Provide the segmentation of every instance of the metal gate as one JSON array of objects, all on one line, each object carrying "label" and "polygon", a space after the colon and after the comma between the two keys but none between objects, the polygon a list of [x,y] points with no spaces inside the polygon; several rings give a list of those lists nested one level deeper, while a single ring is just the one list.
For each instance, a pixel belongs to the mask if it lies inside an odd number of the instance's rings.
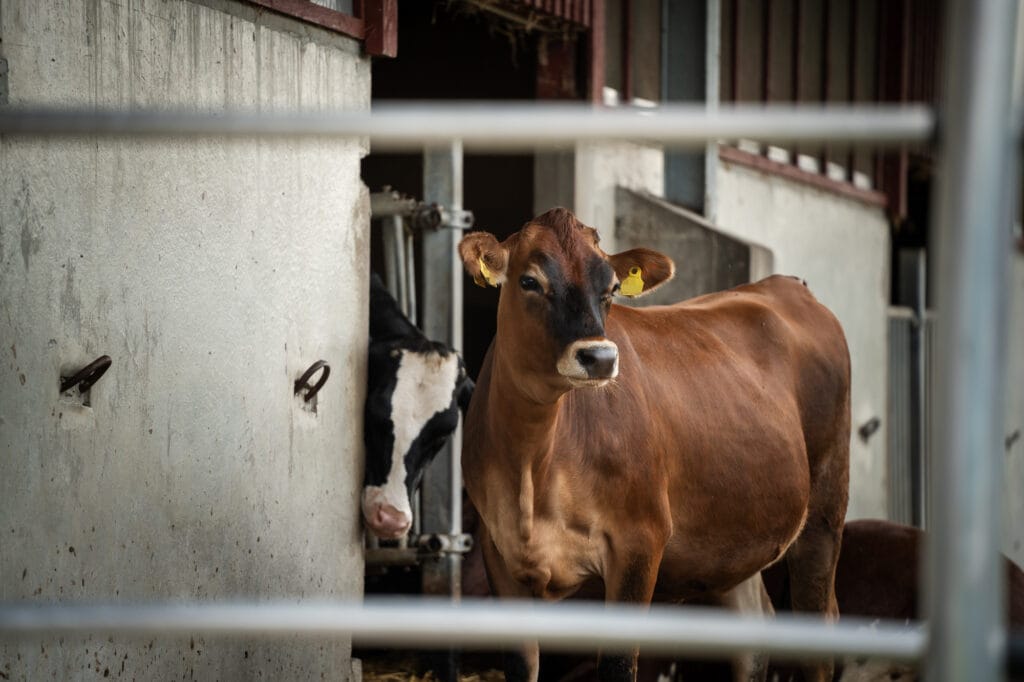
[{"label": "metal gate", "polygon": [[[996,680],[1003,672],[1007,642],[1002,615],[1004,602],[998,548],[998,480],[1003,442],[1000,426],[1006,336],[1003,286],[1009,237],[1010,185],[1016,174],[1020,122],[1010,100],[1016,4],[1009,0],[952,3],[946,98],[940,132],[933,112],[920,108],[849,107],[799,108],[723,108],[665,107],[652,111],[603,111],[572,107],[452,106],[379,107],[371,111],[309,115],[205,114],[146,111],[0,111],[0,133],[7,135],[172,135],[367,136],[377,145],[419,149],[426,145],[462,144],[489,148],[538,147],[605,138],[634,139],[694,148],[716,139],[759,139],[780,143],[939,143],[943,159],[936,202],[939,281],[933,467],[929,481],[931,498],[942,501],[931,508],[927,624],[908,630],[894,624],[875,624],[871,630],[849,620],[832,625],[797,615],[764,622],[682,608],[655,608],[647,612],[619,606],[350,603],[296,606],[287,604],[79,605],[38,606],[13,603],[0,605],[0,635],[7,637],[71,632],[186,633],[230,634],[347,633],[364,641],[419,644],[499,645],[535,638],[545,647],[627,650],[637,645],[651,652],[719,654],[751,649],[812,659],[839,654],[926,662],[929,680]],[[452,240],[440,246],[452,256],[452,266],[441,276],[449,285],[457,273]]]}]

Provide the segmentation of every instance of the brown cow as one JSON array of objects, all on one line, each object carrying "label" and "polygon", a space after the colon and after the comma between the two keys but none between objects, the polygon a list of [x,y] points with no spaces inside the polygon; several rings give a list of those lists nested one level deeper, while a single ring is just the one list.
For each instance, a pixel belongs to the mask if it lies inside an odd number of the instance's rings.
[{"label": "brown cow", "polygon": [[[916,621],[923,617],[919,602],[919,584],[926,532],[917,528],[880,519],[851,520],[845,524],[841,551],[836,570],[835,587],[838,606],[842,615],[897,621]],[[1024,628],[1024,571],[1005,556],[1003,561],[1006,578],[1006,610],[1009,626],[1014,629]],[[918,675],[910,666],[874,661],[861,664],[847,665],[843,679],[914,680]],[[777,610],[787,610],[789,577],[784,563],[780,562],[763,572],[765,585]],[[781,667],[773,671],[780,681],[799,679],[793,671]],[[875,670],[877,676],[868,675],[867,670]]]},{"label": "brown cow", "polygon": [[[554,209],[536,218],[502,243],[486,232],[469,233],[458,246],[464,265],[477,284],[501,285],[496,336],[487,354],[467,416],[463,455],[465,486],[482,519],[481,543],[492,588],[500,596],[560,599],[596,585],[606,600],[647,604],[652,600],[729,599],[731,590],[783,555],[789,565],[795,609],[837,616],[833,578],[848,496],[850,367],[846,343],[839,323],[797,279],[777,277],[670,306],[637,309],[612,305],[613,295],[651,292],[675,274],[670,258],[645,248],[608,256],[599,248],[597,233],[564,209]],[[601,656],[597,667],[602,680],[635,678],[636,652],[631,657]],[[509,679],[537,679],[539,650],[533,644],[506,670]],[[812,679],[829,679],[831,665],[808,670]]]}]

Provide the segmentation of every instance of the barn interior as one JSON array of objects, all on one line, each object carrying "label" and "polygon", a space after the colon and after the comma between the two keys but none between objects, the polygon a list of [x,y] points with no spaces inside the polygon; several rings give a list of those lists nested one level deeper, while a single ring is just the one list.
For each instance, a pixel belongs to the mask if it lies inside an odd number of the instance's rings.
[{"label": "barn interior", "polygon": [[[399,3],[398,57],[374,60],[372,71],[372,103],[420,100],[533,100],[538,98],[538,72],[537,51],[538,31],[528,31],[517,21],[474,9],[470,4],[416,2],[408,0]],[[474,214],[474,229],[486,229],[502,239],[515,231],[534,215],[534,155],[517,153],[494,154],[469,151],[464,155],[463,186],[463,207]],[[423,158],[421,154],[393,154],[373,152],[363,160],[362,178],[372,193],[387,187],[409,197],[424,199]],[[465,288],[464,319],[474,321],[464,327],[464,356],[471,376],[476,376],[495,328],[496,297],[493,291]],[[375,229],[371,249],[374,269],[382,270],[385,266],[380,231]],[[422,272],[422,254],[418,252],[416,272]]]}]

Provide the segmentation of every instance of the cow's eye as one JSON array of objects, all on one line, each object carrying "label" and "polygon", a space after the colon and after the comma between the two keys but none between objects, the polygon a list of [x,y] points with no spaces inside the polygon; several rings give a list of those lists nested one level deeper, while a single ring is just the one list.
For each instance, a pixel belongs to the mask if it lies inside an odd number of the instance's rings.
[{"label": "cow's eye", "polygon": [[534,291],[538,292],[542,290],[539,283],[535,278],[524,275],[519,280],[521,288],[525,291]]},{"label": "cow's eye", "polygon": [[620,287],[619,283],[615,283],[611,289],[606,293],[602,297],[602,302],[606,303],[606,304],[611,302],[613,296],[615,296],[619,291]]}]

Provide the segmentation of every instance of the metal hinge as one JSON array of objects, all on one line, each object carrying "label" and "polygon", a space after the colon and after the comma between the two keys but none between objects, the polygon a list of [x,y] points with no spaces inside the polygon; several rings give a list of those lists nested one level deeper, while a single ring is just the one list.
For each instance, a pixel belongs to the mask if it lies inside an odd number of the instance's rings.
[{"label": "metal hinge", "polygon": [[373,218],[382,218],[392,216],[400,216],[407,220],[409,225],[413,230],[422,231],[444,229],[467,230],[474,225],[474,216],[472,211],[461,209],[451,209],[438,204],[429,204],[398,193],[386,186],[381,192],[371,194],[371,214]]},{"label": "metal hinge", "polygon": [[473,541],[472,536],[465,534],[454,535],[442,534],[426,534],[408,539],[412,546],[403,542],[398,546],[375,546],[367,548],[365,554],[365,563],[369,566],[381,567],[392,566],[414,566],[428,560],[434,560],[450,554],[466,554],[472,549]]},{"label": "metal hinge", "polygon": [[437,533],[420,535],[416,540],[416,544],[421,550],[431,555],[454,554],[466,554],[472,549],[473,541],[472,536],[463,533],[454,535]]}]

